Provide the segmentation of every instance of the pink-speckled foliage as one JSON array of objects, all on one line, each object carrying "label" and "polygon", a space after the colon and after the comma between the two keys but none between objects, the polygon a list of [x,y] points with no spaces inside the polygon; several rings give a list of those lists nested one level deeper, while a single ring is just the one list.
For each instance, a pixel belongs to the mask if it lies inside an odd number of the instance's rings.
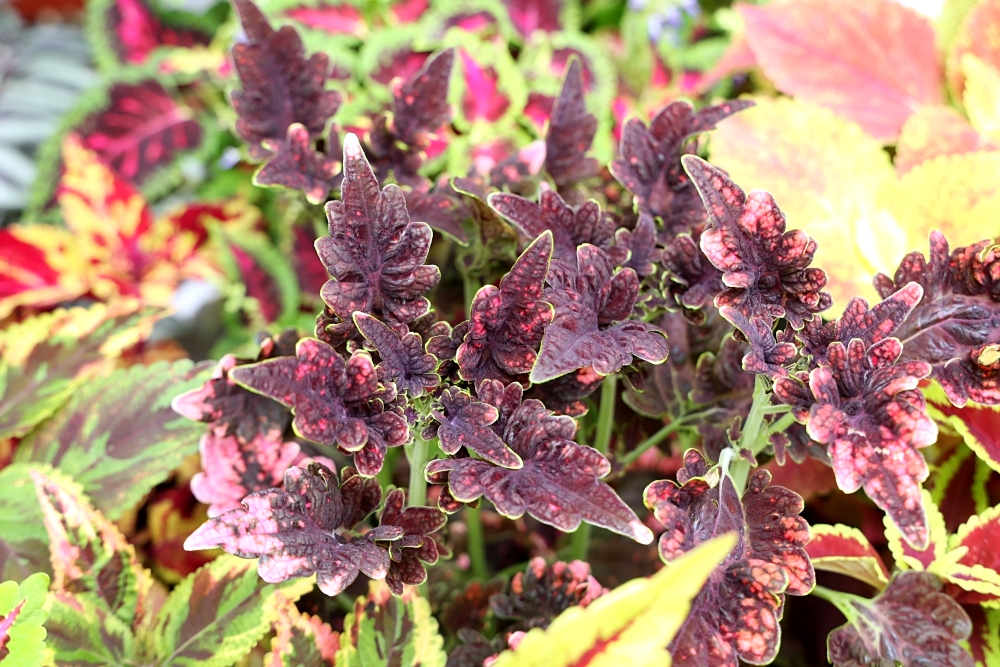
[{"label": "pink-speckled foliage", "polygon": [[354,315],[355,324],[370,346],[378,353],[380,360],[376,367],[376,373],[379,381],[384,383],[392,382],[400,392],[404,392],[410,396],[417,397],[439,385],[440,377],[435,371],[439,362],[436,357],[423,351],[424,345],[420,334],[408,332],[401,336],[386,325],[373,317],[359,312]]},{"label": "pink-speckled foliage", "polygon": [[551,564],[546,563],[544,559],[537,557],[531,560],[524,572],[518,572],[511,578],[509,592],[491,596],[490,606],[497,617],[519,621],[517,627],[525,630],[538,627],[545,628],[556,617],[568,608],[575,606],[585,607],[606,592],[591,572],[590,567],[587,563],[577,560],[569,562],[557,561]]},{"label": "pink-speckled foliage", "polygon": [[572,58],[567,68],[560,94],[554,104],[545,138],[545,157],[544,168],[558,187],[562,188],[596,175],[599,169],[598,160],[585,156],[592,144],[597,128],[597,118],[586,110],[584,92],[584,83],[580,59]]},{"label": "pink-speckled foliage", "polygon": [[324,202],[329,192],[335,184],[339,166],[337,160],[315,150],[307,129],[299,123],[294,123],[288,127],[286,138],[281,142],[270,139],[263,140],[263,146],[274,154],[255,176],[256,183],[263,185],[275,185],[302,191],[310,203],[317,204]]},{"label": "pink-speckled foliage", "polygon": [[433,536],[447,524],[447,517],[440,509],[429,507],[404,507],[406,492],[395,488],[387,494],[383,507],[379,514],[379,525],[401,528],[404,536],[389,543],[390,566],[386,577],[386,583],[395,595],[403,594],[403,584],[416,585],[423,583],[427,577],[425,565],[434,565],[441,556],[449,556],[450,552],[441,540]]}]

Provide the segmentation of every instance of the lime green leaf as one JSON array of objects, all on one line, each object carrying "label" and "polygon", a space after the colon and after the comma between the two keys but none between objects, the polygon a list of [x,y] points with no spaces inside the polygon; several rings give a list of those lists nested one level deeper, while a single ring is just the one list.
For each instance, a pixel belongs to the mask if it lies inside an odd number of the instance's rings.
[{"label": "lime green leaf", "polygon": [[5,667],[34,667],[41,662],[45,649],[46,630],[43,626],[47,615],[44,607],[49,580],[45,573],[36,573],[26,578],[21,584],[11,581],[0,583],[0,662]]},{"label": "lime green leaf", "polygon": [[963,73],[966,79],[963,97],[963,102],[970,121],[977,131],[992,139],[1000,139],[1000,70],[971,53],[967,53],[962,58],[961,64]]},{"label": "lime green leaf", "polygon": [[100,600],[92,596],[77,595],[64,591],[54,591],[49,594],[48,603],[49,615],[46,625],[48,632],[47,645],[54,655],[56,665],[72,665],[76,667],[97,666],[113,666],[143,663],[131,662],[135,649],[135,638],[127,625],[103,606]]},{"label": "lime green leaf", "polygon": [[206,431],[206,425],[183,418],[170,408],[172,397],[201,385],[210,375],[212,369],[184,360],[121,369],[83,385],[71,396],[63,408],[18,446],[16,460],[26,462],[42,462],[52,464],[81,484],[97,509],[112,519],[118,519],[182,463],[184,457],[198,452],[198,440]]},{"label": "lime green leaf", "polygon": [[730,534],[711,540],[670,564],[651,578],[634,580],[597,599],[585,608],[573,607],[564,612],[545,630],[533,629],[522,640],[516,650],[502,652],[493,667],[621,667],[660,667],[670,664],[670,656],[666,648],[688,615],[691,602],[713,570],[720,564],[736,543],[735,535]]},{"label": "lime green leaf", "polygon": [[261,639],[276,619],[279,600],[276,594],[279,590],[284,598],[295,600],[313,588],[314,579],[299,579],[281,584],[269,584],[258,578],[256,561],[224,555],[189,576],[171,592],[159,613],[154,629],[158,667],[228,667],[241,658]]}]

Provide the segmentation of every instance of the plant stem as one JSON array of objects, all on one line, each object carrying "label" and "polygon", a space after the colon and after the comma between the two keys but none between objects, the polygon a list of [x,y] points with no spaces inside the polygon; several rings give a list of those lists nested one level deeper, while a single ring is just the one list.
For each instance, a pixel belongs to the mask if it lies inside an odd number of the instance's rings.
[{"label": "plant stem", "polygon": [[409,473],[408,506],[425,506],[427,486],[424,474],[424,468],[427,462],[429,449],[429,443],[421,438],[418,434],[414,433],[413,442],[406,450],[410,468]]},{"label": "plant stem", "polygon": [[735,450],[730,471],[730,475],[736,490],[742,493],[745,488],[750,470],[750,463],[739,453],[745,449],[756,455],[767,444],[766,431],[762,433],[765,415],[765,409],[769,407],[771,395],[767,390],[767,383],[763,376],[757,375],[755,381],[755,387],[753,393],[753,401],[742,430],[739,441],[735,446]]},{"label": "plant stem", "polygon": [[[614,422],[614,414],[617,397],[617,376],[613,374],[606,377],[602,383],[598,419],[595,435],[594,448],[606,456],[609,451]],[[572,559],[586,560],[588,551],[591,532],[591,525],[587,523],[582,523],[571,537],[571,555]]]},{"label": "plant stem", "polygon": [[671,434],[694,421],[708,415],[716,409],[712,408],[707,410],[680,416],[662,427],[656,432],[638,445],[635,449],[617,458],[617,462],[624,468],[631,464],[640,457],[649,449],[656,446],[664,440]]},{"label": "plant stem", "polygon": [[471,305],[477,292],[480,288],[480,286],[475,278],[468,273],[462,272],[464,299],[467,316],[471,311]]},{"label": "plant stem", "polygon": [[852,594],[836,591],[817,585],[812,589],[811,594],[827,601],[834,605],[852,623],[858,614],[858,610],[853,601],[858,600],[867,603],[868,600]]},{"label": "plant stem", "polygon": [[467,550],[471,563],[471,569],[473,576],[485,582],[490,574],[485,549],[485,538],[479,509],[466,506],[464,510],[467,529]]}]

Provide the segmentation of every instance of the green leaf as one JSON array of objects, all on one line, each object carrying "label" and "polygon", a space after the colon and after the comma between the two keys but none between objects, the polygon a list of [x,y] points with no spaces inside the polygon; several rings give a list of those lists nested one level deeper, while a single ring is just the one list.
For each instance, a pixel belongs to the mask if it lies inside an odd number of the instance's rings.
[{"label": "green leaf", "polygon": [[158,667],[228,667],[241,658],[254,647],[276,619],[279,599],[275,593],[280,591],[283,598],[294,600],[313,588],[313,579],[299,579],[279,584],[269,584],[257,577],[257,562],[226,555],[219,558],[191,574],[173,590],[162,607],[153,630]]},{"label": "green leaf", "polygon": [[320,667],[335,666],[334,660],[339,646],[339,634],[317,617],[299,612],[294,603],[278,593],[281,599],[278,609],[278,616],[275,626],[275,635],[271,642],[271,652],[265,657],[264,664],[270,667]]},{"label": "green leaf", "polygon": [[48,601],[49,615],[46,625],[48,632],[46,644],[54,655],[56,665],[82,667],[89,665],[115,666],[138,663],[129,662],[134,653],[135,640],[131,631],[125,623],[102,606],[98,600],[91,596],[75,595],[65,591],[54,591],[49,594]]},{"label": "green leaf", "polygon": [[438,632],[438,623],[431,614],[429,603],[410,586],[401,597],[393,596],[383,581],[370,581],[368,597],[359,597],[354,603],[354,611],[347,616],[341,636],[341,647],[336,656],[336,667],[388,667],[398,665],[418,665],[422,667],[444,667],[447,657],[443,650],[443,639]]},{"label": "green leaf", "polygon": [[198,441],[206,430],[206,425],[183,418],[170,408],[172,397],[202,384],[210,376],[211,368],[184,360],[171,363],[165,362],[119,370],[81,386],[58,413],[18,445],[15,459],[24,462],[45,462],[57,467],[80,483],[97,508],[111,519],[118,519],[182,463],[184,457],[198,452]]},{"label": "green leaf", "polygon": [[46,630],[43,626],[47,615],[44,607],[49,580],[45,573],[36,573],[25,579],[21,584],[11,581],[0,583],[0,663],[5,667],[33,667],[41,663],[45,649]]},{"label": "green leaf", "polygon": [[492,667],[628,667],[660,667],[670,664],[670,655],[666,648],[687,617],[692,601],[708,577],[737,543],[735,535],[728,534],[701,545],[648,579],[637,579],[623,585],[584,608],[572,607],[557,617],[547,629],[532,629],[522,640],[515,650],[502,652]]}]

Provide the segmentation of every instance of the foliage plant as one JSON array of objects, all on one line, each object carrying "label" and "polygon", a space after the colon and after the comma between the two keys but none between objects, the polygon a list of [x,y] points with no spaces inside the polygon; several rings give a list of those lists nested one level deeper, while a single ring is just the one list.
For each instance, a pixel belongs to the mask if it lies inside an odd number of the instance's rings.
[{"label": "foliage plant", "polygon": [[[487,1],[323,2],[234,0],[198,17],[132,0],[93,0],[86,10],[95,63],[107,80],[81,100],[38,157],[39,178],[22,221],[0,232],[0,665],[353,665],[490,666],[807,664],[1000,667],[1000,260],[992,214],[1000,189],[1000,59],[997,0],[953,0],[936,25],[892,0],[777,0],[767,3]],[[184,320],[182,294],[209,285],[216,301]],[[184,330],[201,318],[214,321],[212,332]]]}]

